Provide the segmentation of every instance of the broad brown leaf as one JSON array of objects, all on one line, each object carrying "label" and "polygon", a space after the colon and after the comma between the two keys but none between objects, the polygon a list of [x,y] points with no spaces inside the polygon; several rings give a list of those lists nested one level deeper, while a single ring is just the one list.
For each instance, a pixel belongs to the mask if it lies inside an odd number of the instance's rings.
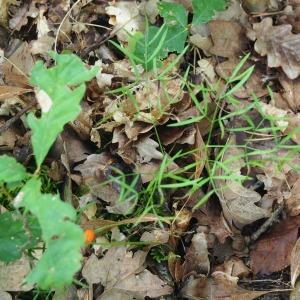
[{"label": "broad brown leaf", "polygon": [[300,57],[300,34],[292,34],[292,26],[289,24],[277,26],[273,26],[273,19],[268,17],[262,20],[262,22],[253,25],[253,29],[254,31],[249,34],[249,38],[256,41],[254,47],[257,52],[263,56],[267,55],[267,61],[269,67],[282,67],[283,70],[290,79],[294,79],[299,76],[300,72],[300,63],[299,65]]},{"label": "broad brown leaf", "polygon": [[213,47],[209,49],[209,52],[216,55],[229,58],[230,57],[234,57],[242,53],[246,49],[247,45],[245,31],[242,26],[235,22],[214,20],[207,23],[214,43]]},{"label": "broad brown leaf", "polygon": [[251,259],[251,268],[254,274],[269,274],[283,269],[291,264],[291,253],[294,246],[296,242],[298,235],[298,229],[300,226],[300,216],[298,216],[293,218],[289,218],[274,226],[272,232],[258,241],[257,248],[250,253]]}]

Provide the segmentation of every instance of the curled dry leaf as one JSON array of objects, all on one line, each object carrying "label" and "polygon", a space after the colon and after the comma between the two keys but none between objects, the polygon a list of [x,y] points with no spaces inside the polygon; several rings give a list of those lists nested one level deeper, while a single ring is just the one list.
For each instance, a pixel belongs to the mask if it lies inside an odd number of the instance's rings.
[{"label": "curled dry leaf", "polygon": [[229,175],[224,168],[219,167],[216,171],[216,176],[228,176],[228,179],[216,179],[214,180],[219,198],[223,209],[224,216],[229,224],[233,223],[240,228],[255,221],[267,216],[268,212],[266,209],[257,206],[254,204],[261,199],[261,196],[256,192],[243,187],[242,183],[232,179],[230,179],[230,174],[234,175],[242,178],[241,169],[245,164],[245,160],[241,158],[244,154],[244,150],[240,148],[234,147],[235,143],[235,137],[232,137],[230,145],[225,151],[221,160],[230,171]]},{"label": "curled dry leaf", "polygon": [[[85,184],[90,188],[90,192],[95,196],[110,204],[107,209],[110,213],[121,214],[127,214],[133,212],[136,202],[136,194],[129,193],[127,199],[120,199],[121,187],[117,180],[122,180],[120,177],[120,173],[115,174],[115,170],[119,170],[122,174],[131,173],[133,171],[125,168],[127,167],[117,162],[107,153],[103,153],[101,154],[91,154],[84,163],[77,166],[74,170],[80,171],[82,175]],[[126,178],[126,182],[129,186],[136,175],[128,175]],[[137,192],[140,188],[142,183],[138,180],[135,186]]]},{"label": "curled dry leaf", "polygon": [[299,177],[293,185],[291,191],[291,195],[285,202],[285,208],[287,212],[290,216],[296,216],[300,214],[300,179]]},{"label": "curled dry leaf", "polygon": [[210,268],[210,264],[208,256],[207,240],[204,233],[196,233],[193,237],[191,246],[187,248],[183,264],[180,263],[181,259],[176,259],[175,264],[171,265],[169,264],[170,271],[173,275],[176,281],[184,280],[191,276],[197,277],[201,274],[203,275],[207,275]]},{"label": "curled dry leaf", "polygon": [[138,160],[141,163],[143,163],[151,161],[152,159],[161,160],[163,159],[163,156],[161,152],[155,149],[160,146],[157,142],[150,138],[149,134],[148,136],[145,137],[140,139],[139,141],[135,143],[135,148],[136,146],[139,157]]},{"label": "curled dry leaf", "polygon": [[115,30],[120,30],[116,32],[118,39],[122,42],[129,42],[130,36],[124,31],[126,30],[133,36],[137,31],[142,32],[144,31],[145,23],[144,18],[139,12],[138,7],[136,2],[120,0],[121,1],[115,1],[109,2],[109,6],[105,8],[107,15],[110,15],[109,23],[115,26]]},{"label": "curled dry leaf", "polygon": [[245,299],[250,300],[265,294],[269,292],[265,291],[254,291],[246,290],[238,286],[237,283],[238,278],[229,275],[220,271],[217,271],[212,274],[212,278],[200,278],[189,281],[185,287],[183,287],[179,294],[179,296],[194,300],[206,299],[211,300],[219,299],[226,300],[236,300]]},{"label": "curled dry leaf", "polygon": [[[278,78],[280,82],[280,83],[284,89],[282,93],[282,96],[286,102],[285,105],[284,109],[287,110],[287,108],[289,108],[292,112],[297,113],[299,108],[300,108],[300,101],[299,97],[300,91],[300,78],[299,78],[292,80],[288,78],[285,74],[280,74]],[[288,107],[285,106],[288,104]]]},{"label": "curled dry leaf", "polygon": [[254,47],[257,52],[263,56],[267,55],[267,61],[269,67],[282,67],[283,70],[290,79],[294,79],[299,76],[300,72],[300,67],[299,63],[300,59],[300,50],[299,46],[300,40],[300,34],[292,34],[292,25],[288,24],[276,26],[272,26],[273,22],[272,18],[268,17],[259,22],[253,25],[253,31],[248,33],[249,38],[256,41]]},{"label": "curled dry leaf", "polygon": [[292,251],[291,256],[291,284],[294,288],[294,286],[300,273],[300,239],[299,237]]}]

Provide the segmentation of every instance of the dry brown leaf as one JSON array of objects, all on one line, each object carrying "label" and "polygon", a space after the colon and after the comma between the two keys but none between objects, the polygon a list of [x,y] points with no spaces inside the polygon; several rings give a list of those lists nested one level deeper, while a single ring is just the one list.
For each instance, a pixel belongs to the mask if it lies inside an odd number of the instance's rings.
[{"label": "dry brown leaf", "polygon": [[143,163],[147,163],[151,161],[152,159],[161,160],[163,159],[163,156],[161,152],[155,149],[160,146],[157,142],[150,138],[150,135],[149,135],[145,137],[140,139],[136,142],[134,144],[137,150],[139,156],[138,158],[138,162]]},{"label": "dry brown leaf", "polygon": [[[147,242],[156,243],[154,242],[161,243],[167,243],[169,239],[170,233],[166,231],[155,229],[154,230],[150,232],[146,231],[143,233],[140,239],[140,241]],[[148,245],[153,247],[155,245]]]},{"label": "dry brown leaf", "polygon": [[291,216],[295,216],[300,214],[300,179],[299,177],[293,185],[291,191],[291,196],[287,199],[285,201],[285,208],[287,213]]},{"label": "dry brown leaf", "polygon": [[0,101],[1,101],[15,97],[29,92],[33,92],[33,89],[24,88],[20,87],[4,85],[1,85],[0,88]]},{"label": "dry brown leaf", "polygon": [[200,300],[204,299],[211,300],[251,300],[265,294],[269,292],[265,291],[254,291],[246,290],[238,286],[237,283],[238,277],[233,277],[222,272],[217,271],[212,274],[212,278],[200,278],[189,281],[185,287],[180,291],[179,296],[181,297],[185,297],[192,300]]},{"label": "dry brown leaf", "polygon": [[281,73],[278,78],[280,82],[280,83],[284,89],[282,93],[281,92],[282,97],[283,97],[288,105],[288,107],[285,106],[285,111],[288,108],[294,113],[296,114],[298,111],[300,107],[300,102],[299,98],[300,90],[300,78],[299,78],[292,80],[288,78],[285,74]]},{"label": "dry brown leaf", "polygon": [[[115,26],[115,29],[119,31],[116,34],[120,42],[128,42],[130,38],[126,31],[133,35],[137,32],[143,32],[145,27],[145,23],[144,18],[140,13],[136,2],[130,2],[122,0],[118,1],[113,1],[109,2],[109,6],[105,8],[106,14],[110,16],[109,23]],[[120,31],[119,29],[124,29]]]},{"label": "dry brown leaf", "polygon": [[180,265],[180,259],[177,260],[175,272],[175,279],[178,281],[184,280],[191,276],[198,276],[201,274],[206,275],[209,273],[210,265],[209,261],[206,234],[202,233],[196,233],[193,237],[191,246],[186,249],[186,254],[184,257],[184,262]]},{"label": "dry brown leaf", "polygon": [[231,257],[230,259],[225,261],[222,265],[216,266],[217,267],[213,270],[216,271],[221,271],[229,275],[234,277],[238,277],[240,279],[247,277],[250,273],[250,269],[246,266],[242,260],[235,257]]},{"label": "dry brown leaf", "polygon": [[[263,112],[265,116],[277,117],[275,118],[278,118],[274,120],[274,124],[280,127],[282,127],[281,131],[286,135],[293,131],[294,129],[299,128],[300,124],[300,113],[295,114],[289,113],[285,110],[281,109],[275,107],[271,104],[260,103]],[[291,136],[292,140],[299,145],[300,143],[300,132],[298,129],[295,134]],[[279,119],[282,118],[287,118],[283,120]]]},{"label": "dry brown leaf", "polygon": [[209,30],[210,30],[214,45],[209,49],[209,52],[216,55],[229,58],[230,57],[234,57],[240,55],[247,47],[247,40],[244,28],[236,22],[224,21],[215,20],[208,22]]},{"label": "dry brown leaf", "polygon": [[198,209],[193,212],[193,217],[197,219],[198,224],[209,226],[210,230],[210,233],[214,234],[222,245],[223,244],[225,243],[227,237],[232,236],[233,236],[233,232],[232,232],[223,216],[219,210],[215,206],[211,201],[209,201],[204,205],[206,206],[203,205]]},{"label": "dry brown leaf", "polygon": [[28,88],[29,82],[28,84],[29,75],[30,71],[34,65],[34,60],[29,50],[28,42],[23,42],[17,50],[9,57],[9,61],[5,60],[3,66],[4,80],[6,84],[15,85],[21,87]]},{"label": "dry brown leaf", "polygon": [[[256,67],[249,78],[239,89],[232,93],[235,97],[242,98],[252,98],[251,91],[257,96],[255,97],[261,97],[269,93],[264,84],[262,80],[263,75],[259,67]],[[231,75],[242,58],[237,57],[230,57],[230,59],[217,65],[216,70],[217,74],[224,79],[228,79]],[[238,74],[238,75],[245,71],[253,65],[250,61],[246,61],[241,69]]]},{"label": "dry brown leaf", "polygon": [[[256,192],[243,187],[242,183],[231,179],[226,180],[224,179],[216,179],[214,181],[217,189],[217,193],[223,209],[224,216],[229,224],[233,223],[239,228],[265,217],[268,215],[268,211],[254,204],[261,199],[261,196]],[[241,158],[244,154],[244,150],[235,146],[235,137],[232,136],[228,147],[225,151],[221,160],[231,172],[232,175],[241,176],[241,168],[245,165],[245,161]],[[229,176],[223,168],[217,168],[216,173],[217,176]]]},{"label": "dry brown leaf", "polygon": [[254,41],[256,40],[254,47],[257,52],[263,56],[267,55],[267,61],[269,67],[282,67],[283,70],[290,79],[294,79],[299,76],[300,72],[300,67],[299,63],[300,59],[300,34],[292,34],[292,26],[288,24],[285,25],[273,26],[273,22],[272,18],[268,17],[259,22],[253,25],[253,31],[248,33],[249,38]]},{"label": "dry brown leaf", "polygon": [[[102,153],[100,154],[91,154],[84,163],[76,166],[75,170],[80,171],[82,175],[84,182],[89,188],[91,193],[95,196],[110,204],[110,205],[106,207],[110,213],[121,214],[125,214],[132,213],[135,207],[136,201],[136,195],[130,193],[127,195],[127,199],[120,199],[120,195],[121,187],[117,180],[112,180],[111,176],[114,177],[114,168],[115,168],[126,174],[125,166],[117,162],[107,153]],[[135,175],[131,176],[127,175],[126,178],[126,182],[128,185]],[[140,187],[140,182],[139,180],[135,186],[136,191],[139,191]],[[115,174],[116,177],[119,177],[119,174]]]},{"label": "dry brown leaf", "polygon": [[0,289],[0,299],[5,300],[12,300],[12,296],[8,293],[4,291],[1,291]]},{"label": "dry brown leaf", "polygon": [[94,254],[89,258],[82,270],[83,277],[86,279],[89,285],[96,283],[101,283],[105,289],[102,295],[97,299],[118,299],[122,295],[126,295],[132,297],[124,299],[131,299],[134,297],[141,300],[148,296],[149,297],[157,297],[172,293],[172,288],[168,286],[157,276],[146,270],[144,264],[147,252],[137,251],[133,256],[133,252],[127,252],[127,246],[123,246],[121,247],[111,247],[102,259],[98,259]]},{"label": "dry brown leaf", "polygon": [[18,260],[8,264],[4,263],[5,262],[0,262],[0,290],[5,291],[28,291],[35,287],[31,284],[27,283],[23,285],[25,278],[31,271],[29,259],[24,256]]},{"label": "dry brown leaf", "polygon": [[292,251],[291,256],[291,285],[294,287],[298,277],[300,273],[300,239],[299,237]]},{"label": "dry brown leaf", "polygon": [[193,125],[189,125],[187,126],[178,127],[174,127],[162,126],[164,127],[158,129],[159,133],[160,140],[163,145],[166,146],[174,143],[175,144],[177,143],[182,144],[186,143],[192,145],[195,143],[195,138],[196,130],[194,126]]},{"label": "dry brown leaf", "polygon": [[19,31],[20,30],[22,26],[26,25],[28,23],[28,19],[29,17],[34,19],[39,15],[39,11],[36,5],[38,1],[33,0],[30,4],[23,2],[21,8],[20,6],[14,15],[9,21],[9,26],[11,29]]},{"label": "dry brown leaf", "polygon": [[251,257],[251,268],[254,274],[269,274],[283,269],[291,264],[291,253],[294,246],[298,237],[298,229],[300,226],[300,216],[295,217],[287,219],[274,226],[274,227],[271,233],[265,236],[258,241],[256,249],[251,251],[250,255]]}]

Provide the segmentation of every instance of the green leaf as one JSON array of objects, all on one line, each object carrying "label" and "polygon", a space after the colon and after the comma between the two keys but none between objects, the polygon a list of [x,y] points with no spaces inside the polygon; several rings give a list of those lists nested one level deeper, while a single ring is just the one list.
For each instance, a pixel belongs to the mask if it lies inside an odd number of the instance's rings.
[{"label": "green leaf", "polygon": [[80,227],[73,223],[76,219],[76,212],[74,208],[67,203],[61,201],[58,195],[45,194],[41,194],[40,190],[41,186],[41,180],[37,178],[31,178],[21,190],[16,198],[15,203],[15,207],[24,207],[37,217],[42,231],[42,236],[46,246],[46,250],[36,267],[33,270],[26,278],[27,282],[36,283],[41,289],[55,288],[59,289],[66,285],[71,284],[74,274],[81,268],[81,258],[80,249],[84,242],[83,232]]},{"label": "green leaf", "polygon": [[8,155],[3,155],[1,156],[0,157],[0,181],[4,181],[8,183],[18,182],[28,178],[29,176],[24,166],[17,162],[15,158],[7,156]]},{"label": "green leaf", "polygon": [[187,14],[186,10],[183,5],[173,3],[165,2],[158,2],[157,5],[161,15],[166,23],[168,29],[168,33],[164,43],[163,47],[167,52],[171,52],[175,51],[179,53],[183,51],[185,42],[187,37]]},{"label": "green leaf", "polygon": [[[27,224],[27,232],[25,231],[23,222],[15,212],[7,212],[0,215],[0,260],[6,262],[11,262],[18,259],[22,257],[22,251],[28,249],[32,248],[40,241],[41,231],[39,225],[35,217],[29,216],[26,222]],[[27,234],[30,233],[30,235]]]},{"label": "green leaf", "polygon": [[220,12],[225,10],[227,4],[225,0],[193,0],[192,4],[194,12],[193,20],[192,22],[192,26],[197,26],[206,23],[211,20],[214,15],[216,11]]},{"label": "green leaf", "polygon": [[160,60],[166,58],[169,52],[176,52],[180,53],[184,50],[184,46],[187,36],[187,14],[185,9],[182,5],[178,4],[164,2],[160,2],[156,5],[160,11],[160,15],[164,17],[164,25],[159,28],[151,26],[150,27],[146,26],[147,29],[145,35],[137,34],[130,37],[129,44],[129,48],[137,59],[138,62],[142,61],[142,65],[148,69],[148,70],[153,68],[153,60]]},{"label": "green leaf", "polygon": [[98,69],[94,68],[90,71],[86,69],[82,61],[76,56],[68,53],[58,54],[54,52],[49,53],[58,64],[47,70],[39,60],[31,71],[31,75],[30,82],[39,86],[40,90],[37,94],[38,100],[42,108],[42,115],[38,120],[33,114],[29,114],[27,119],[29,126],[33,131],[33,135],[31,139],[38,169],[39,169],[49,150],[59,133],[63,130],[63,126],[70,121],[74,120],[79,114],[81,110],[80,102],[85,92],[85,86],[84,82],[93,79]]}]

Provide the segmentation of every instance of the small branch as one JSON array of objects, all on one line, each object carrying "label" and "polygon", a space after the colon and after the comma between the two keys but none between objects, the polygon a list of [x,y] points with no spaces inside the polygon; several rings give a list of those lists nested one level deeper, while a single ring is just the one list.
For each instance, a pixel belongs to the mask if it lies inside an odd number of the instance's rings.
[{"label": "small branch", "polygon": [[256,240],[257,240],[259,236],[267,230],[269,226],[273,225],[272,224],[278,216],[282,211],[284,207],[284,206],[283,202],[274,212],[270,218],[266,220],[258,230],[251,235],[251,240],[255,241]]},{"label": "small branch", "polygon": [[36,102],[38,101],[34,100],[15,115],[10,119],[2,126],[0,128],[0,134],[1,134],[9,128],[14,123],[24,114],[32,108],[38,103]]}]

